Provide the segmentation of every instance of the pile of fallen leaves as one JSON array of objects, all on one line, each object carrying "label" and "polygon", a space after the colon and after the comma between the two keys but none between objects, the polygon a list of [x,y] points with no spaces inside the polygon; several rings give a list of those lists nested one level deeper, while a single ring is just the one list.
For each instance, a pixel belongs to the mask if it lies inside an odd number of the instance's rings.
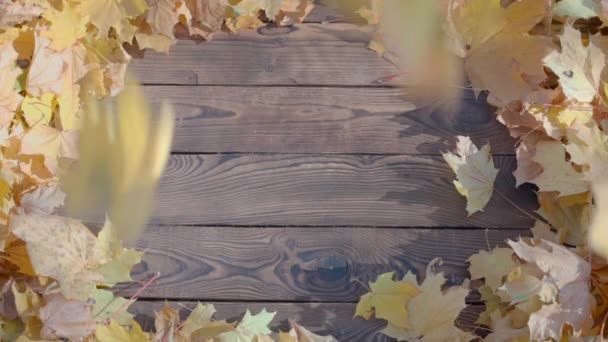
[{"label": "pile of fallen leaves", "polygon": [[[469,257],[471,280],[483,279],[482,285],[474,287],[480,294],[486,308],[477,321],[477,331],[485,332],[487,341],[592,341],[598,341],[607,334],[605,327],[608,315],[608,178],[604,173],[608,168],[608,70],[608,2],[604,0],[451,0],[425,1],[375,0],[358,12],[380,28],[370,47],[402,64],[405,75],[452,96],[464,75],[470,82],[470,91],[487,93],[488,101],[498,107],[497,118],[516,140],[517,168],[514,175],[518,187],[526,182],[536,186],[540,210],[527,215],[536,218],[531,237],[508,242],[508,246],[480,252]],[[383,275],[370,285],[370,293],[362,297],[356,313],[366,319],[374,315],[389,322],[383,333],[401,340],[418,341],[458,340],[467,341],[475,337],[456,327],[454,323],[472,286],[467,283],[443,290],[444,276],[429,271],[421,284],[409,273],[402,279],[393,279],[392,274]],[[484,208],[494,193],[493,184],[499,170],[495,168],[488,144],[479,150],[468,137],[458,137],[456,153],[445,153],[444,158],[456,175],[455,188],[468,200],[466,209],[471,216]]]},{"label": "pile of fallen leaves", "polygon": [[[122,282],[131,282],[131,268],[141,260],[143,253],[123,246],[123,239],[131,239],[142,229],[148,217],[152,195],[168,157],[173,128],[173,117],[170,109],[163,107],[161,116],[154,119],[140,87],[124,77],[130,58],[124,45],[167,52],[175,42],[175,26],[182,26],[192,35],[199,35],[207,39],[220,30],[235,31],[262,25],[264,18],[284,25],[298,22],[313,8],[310,0],[2,0],[0,4],[0,341],[72,340],[99,341],[264,341],[277,339],[281,341],[313,341],[322,339],[294,323],[290,332],[274,334],[267,327],[275,314],[264,311],[254,315],[249,312],[238,322],[213,320],[214,306],[199,304],[183,322],[177,312],[168,305],[156,314],[155,333],[143,332],[127,309],[136,298],[125,299],[112,293],[112,286]],[[92,214],[106,215],[105,225],[96,234],[79,220],[65,216],[65,213]],[[155,279],[157,275],[144,283],[138,294]],[[102,98],[116,95],[116,100],[101,102]]]}]

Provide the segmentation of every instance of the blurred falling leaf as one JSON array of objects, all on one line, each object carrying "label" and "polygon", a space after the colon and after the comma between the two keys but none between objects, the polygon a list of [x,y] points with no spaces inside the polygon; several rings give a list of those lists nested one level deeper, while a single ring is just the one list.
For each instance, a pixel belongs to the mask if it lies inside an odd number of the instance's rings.
[{"label": "blurred falling leaf", "polygon": [[93,98],[88,99],[83,116],[80,144],[81,157],[78,166],[65,177],[68,213],[76,217],[99,218],[107,213],[120,240],[132,240],[140,234],[150,215],[152,200],[155,189],[169,156],[174,123],[173,109],[168,104],[163,104],[159,115],[155,116],[151,112],[141,88],[134,81],[130,81],[114,103],[108,102],[99,103]]}]

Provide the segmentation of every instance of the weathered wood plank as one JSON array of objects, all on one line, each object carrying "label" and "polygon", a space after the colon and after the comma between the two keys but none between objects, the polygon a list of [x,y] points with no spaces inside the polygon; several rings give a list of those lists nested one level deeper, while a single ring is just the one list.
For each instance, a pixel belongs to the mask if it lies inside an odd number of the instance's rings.
[{"label": "weathered wood plank", "polygon": [[217,33],[211,41],[181,40],[172,48],[169,56],[149,51],[144,52],[145,58],[134,58],[129,67],[143,83],[163,84],[214,85],[325,85],[374,86],[378,79],[397,73],[399,69],[366,47],[373,34],[373,27],[348,24],[302,24],[291,27],[264,27],[235,34]]},{"label": "weathered wood plank", "polygon": [[[201,298],[205,300],[356,302],[367,290],[362,284],[374,281],[382,273],[394,271],[399,278],[411,271],[420,278],[424,276],[428,263],[438,256],[444,260],[441,270],[445,272],[449,284],[461,284],[468,275],[466,261],[472,254],[498,246],[504,246],[506,240],[529,235],[528,230],[434,229],[331,228],[256,228],[165,226],[151,226],[136,245],[146,252],[142,263],[134,268],[133,279],[144,280],[157,271],[162,275],[140,297],[178,299]],[[137,290],[137,286],[124,285],[118,288],[121,294],[131,295]],[[469,298],[472,304],[479,299],[476,295]]]},{"label": "weathered wood plank", "polygon": [[466,92],[459,110],[450,113],[437,109],[438,105],[430,105],[418,108],[408,100],[408,96],[402,89],[388,88],[365,89],[361,88],[272,87],[235,87],[145,86],[145,92],[154,105],[164,101],[174,103],[177,115],[176,131],[173,145],[173,152],[187,152],[306,153],[426,154],[436,154],[452,149],[457,135],[469,135],[476,144],[490,143],[494,154],[514,154],[514,141],[508,134],[507,129],[495,119],[494,109],[482,100],[476,101],[472,93]]},{"label": "weathered wood plank", "polygon": [[[152,219],[153,224],[180,225],[196,224],[203,225],[342,226],[437,227],[530,228],[533,223],[531,218],[501,196],[495,194],[484,211],[467,218],[465,198],[459,195],[452,184],[455,176],[441,156],[326,155],[297,155],[215,154],[211,155],[173,155],[161,180]],[[494,161],[501,171],[495,183],[497,191],[528,212],[535,210],[537,205],[535,195],[529,190],[515,189],[512,174],[516,159],[511,156],[497,156]]]},{"label": "weathered wood plank", "polygon": [[[248,308],[254,314],[265,308],[269,311],[276,311],[277,313],[270,325],[273,331],[289,331],[289,319],[293,320],[316,334],[327,335],[332,335],[340,341],[372,341],[376,342],[393,341],[385,336],[377,333],[387,324],[382,320],[373,320],[367,321],[361,318],[353,318],[356,305],[351,303],[291,303],[221,302],[213,303],[217,311],[215,319],[239,320]],[[162,309],[163,302],[138,301],[132,305],[129,311],[136,314],[135,318],[148,332],[154,328],[154,311]],[[475,305],[465,308],[459,317],[457,324],[464,329],[474,329],[477,317],[484,307]],[[189,314],[189,310],[195,306],[197,302],[170,302],[176,309],[181,307],[180,314],[184,319]]]},{"label": "weathered wood plank", "polygon": [[354,12],[363,6],[369,6],[369,0],[317,0],[315,3],[315,7],[304,20],[304,22],[311,23],[334,22],[346,22],[363,23],[365,22],[362,17]]}]

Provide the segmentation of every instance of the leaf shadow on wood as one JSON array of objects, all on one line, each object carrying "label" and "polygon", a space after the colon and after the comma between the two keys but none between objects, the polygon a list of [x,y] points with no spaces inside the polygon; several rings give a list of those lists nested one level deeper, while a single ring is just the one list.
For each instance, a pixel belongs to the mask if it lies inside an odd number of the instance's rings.
[{"label": "leaf shadow on wood", "polygon": [[[410,131],[406,125],[398,134],[402,138],[413,137],[422,134],[437,137],[433,143],[423,142],[417,146],[417,151],[421,153],[427,153],[431,151],[436,154],[452,150],[454,148],[457,135],[470,136],[475,144],[479,146],[490,143],[492,151],[511,151],[510,154],[515,154],[515,139],[509,136],[507,129],[496,120],[496,108],[489,105],[486,100],[487,96],[483,92],[477,100],[471,90],[467,89],[463,93],[461,98],[439,99],[421,101],[413,100],[419,107],[414,110],[405,112],[394,119],[400,126],[414,122],[418,123],[422,130]],[[427,141],[432,139],[423,139]]]},{"label": "leaf shadow on wood", "polygon": [[[452,182],[456,178],[445,162],[445,172],[439,173],[434,177],[427,176],[421,180],[427,183],[408,191],[398,190],[388,192],[378,201],[394,201],[405,207],[425,206],[425,219],[431,222],[431,226],[444,227],[446,222],[471,222],[469,226],[460,224],[459,227],[510,228],[532,227],[534,211],[538,209],[538,203],[532,186],[527,184],[515,189],[515,180],[512,174],[516,166],[515,156],[494,156],[495,166],[500,170],[494,184],[494,194],[483,211],[467,217],[466,206],[466,198],[458,194]],[[399,177],[414,183],[411,178],[417,176],[406,168],[396,170]],[[443,160],[437,156],[418,156],[419,158],[431,160]]]}]

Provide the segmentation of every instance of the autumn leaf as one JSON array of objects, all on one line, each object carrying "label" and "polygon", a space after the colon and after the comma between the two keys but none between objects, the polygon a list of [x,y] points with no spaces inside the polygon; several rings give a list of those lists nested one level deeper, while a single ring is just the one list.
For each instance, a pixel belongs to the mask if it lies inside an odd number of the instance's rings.
[{"label": "autumn leaf", "polygon": [[78,158],[78,151],[77,147],[78,139],[78,131],[61,131],[47,125],[41,124],[37,124],[25,134],[21,141],[22,147],[21,153],[29,155],[42,155],[45,157],[44,162],[48,170],[54,174],[57,174],[60,168],[60,163],[62,159],[74,159]]},{"label": "autumn leaf", "polygon": [[171,307],[166,301],[161,310],[155,312],[155,328],[156,332],[155,339],[159,341],[169,340],[173,340],[173,336],[177,331],[177,329],[180,325],[180,321],[179,312]]},{"label": "autumn leaf", "polygon": [[92,310],[94,320],[99,324],[106,324],[110,319],[115,322],[121,325],[129,325],[133,317],[133,315],[128,312],[129,301],[127,299],[114,295],[111,291],[100,289],[93,290],[92,297],[94,304]]},{"label": "autumn leaf", "polygon": [[95,331],[95,336],[99,342],[149,342],[151,341],[148,335],[144,333],[138,323],[131,321],[130,328],[119,325],[116,321],[111,321],[109,325],[98,325]]},{"label": "autumn leaf", "polygon": [[60,283],[62,294],[67,298],[85,301],[90,297],[97,284],[103,284],[104,278],[94,270],[107,261],[106,252],[98,247],[97,239],[86,227],[76,220],[56,216],[40,215],[20,215],[12,217],[11,224],[11,231],[26,242],[28,251],[35,271],[39,274],[56,279]]},{"label": "autumn leaf", "polygon": [[606,56],[602,51],[591,42],[587,47],[583,45],[580,32],[569,26],[565,26],[564,31],[560,39],[562,49],[561,53],[555,50],[543,59],[544,64],[552,70],[559,77],[559,81],[564,93],[568,99],[584,102],[590,102],[597,96],[600,83],[600,79],[601,73],[605,65]]},{"label": "autumn leaf", "polygon": [[271,331],[268,326],[276,314],[276,312],[269,312],[264,309],[257,314],[253,316],[249,310],[247,310],[244,316],[233,331],[225,332],[218,335],[217,340],[221,342],[246,342],[251,341],[259,335],[267,335],[271,333]]},{"label": "autumn leaf", "polygon": [[92,313],[92,306],[84,302],[73,300],[69,300],[62,296],[57,294],[45,297],[46,303],[40,310],[40,318],[43,325],[41,334],[43,338],[49,339],[64,338],[74,340],[79,340],[91,334],[95,329],[95,324]]},{"label": "autumn leaf", "polygon": [[538,197],[540,208],[538,212],[541,216],[547,220],[550,225],[556,229],[559,235],[559,241],[570,245],[577,246],[585,244],[587,240],[587,228],[589,224],[591,216],[591,199],[588,193],[584,193],[571,196],[560,197],[558,193],[554,192],[539,192]]},{"label": "autumn leaf", "polygon": [[0,47],[0,127],[7,127],[15,115],[15,111],[19,106],[23,98],[18,89],[14,89],[17,79],[23,72],[17,67],[15,62],[18,56],[18,55],[11,43],[4,46]]},{"label": "autumn leaf", "polygon": [[53,214],[56,209],[64,205],[65,197],[65,193],[56,185],[42,185],[30,192],[23,194],[20,201],[19,212],[21,214]]},{"label": "autumn leaf", "polygon": [[33,19],[39,16],[43,13],[45,9],[37,4],[30,4],[19,2],[8,1],[0,3],[0,28],[5,29],[13,26]]},{"label": "autumn leaf", "polygon": [[505,341],[514,342],[526,342],[530,340],[529,334],[529,330],[527,327],[523,328],[513,328],[511,320],[509,316],[502,316],[499,311],[493,312],[491,317],[492,327],[492,332],[483,340],[486,342],[501,342]]},{"label": "autumn leaf", "polygon": [[528,262],[533,263],[548,276],[559,290],[558,295],[558,301],[547,305],[543,305],[541,309],[531,314],[528,323],[531,338],[541,340],[551,338],[557,340],[561,338],[564,325],[571,325],[575,332],[590,328],[593,324],[591,313],[593,298],[590,294],[589,287],[590,265],[579,256],[562,246],[546,241],[541,240],[539,244],[532,246],[521,240],[516,242],[508,240],[509,244],[520,258]]},{"label": "autumn leaf", "polygon": [[196,307],[192,310],[189,316],[182,324],[180,331],[184,336],[189,337],[196,331],[204,327],[212,322],[212,317],[216,311],[213,304],[204,304],[198,303]]},{"label": "autumn leaf", "polygon": [[503,279],[517,264],[513,261],[513,251],[509,248],[502,248],[498,247],[489,252],[482,250],[467,259],[470,264],[469,268],[469,272],[471,275],[471,279],[477,279],[484,278],[485,284],[494,290],[501,286]]},{"label": "autumn leaf", "polygon": [[62,76],[64,69],[64,56],[61,54],[50,49],[51,40],[37,34],[35,41],[34,53],[31,61],[31,65],[27,74],[27,89],[30,95],[37,97],[41,96],[45,93],[49,93],[60,94],[63,84]]},{"label": "autumn leaf", "polygon": [[373,315],[379,319],[383,319],[396,326],[403,328],[409,328],[407,304],[412,298],[418,294],[416,287],[411,284],[405,282],[393,280],[393,272],[381,274],[374,282],[369,282],[370,293],[363,295],[357,305],[355,315],[368,319]]},{"label": "autumn leaf", "polygon": [[291,330],[287,333],[280,333],[278,340],[278,342],[338,342],[335,338],[331,336],[323,336],[317,335],[309,331],[300,325],[294,322],[295,321],[290,321]]},{"label": "autumn leaf", "polygon": [[591,122],[581,123],[577,121],[570,126],[568,133],[568,143],[565,147],[571,158],[572,162],[583,167],[583,174],[585,179],[591,182],[602,181],[604,178],[604,171],[608,165],[608,134],[601,130],[599,128],[595,122]]},{"label": "autumn leaf", "polygon": [[57,51],[61,51],[75,44],[81,38],[85,36],[89,18],[80,14],[72,3],[66,0],[61,11],[55,9],[51,7],[46,11],[44,12],[43,17],[51,23],[48,29],[42,31],[41,35],[50,40],[49,48]]},{"label": "autumn leaf", "polygon": [[462,331],[453,324],[460,313],[466,306],[465,299],[469,292],[467,281],[460,286],[452,287],[444,291],[442,289],[446,280],[442,273],[435,273],[432,269],[440,263],[440,259],[435,259],[429,263],[424,281],[419,286],[416,282],[407,281],[407,283],[417,288],[420,293],[407,302],[407,311],[411,313],[409,317],[410,327],[405,329],[390,323],[381,333],[400,340],[410,340],[423,342],[438,341],[469,341],[474,338],[470,333]]},{"label": "autumn leaf", "polygon": [[53,101],[55,97],[54,94],[44,93],[41,97],[37,98],[28,96],[24,98],[21,104],[21,111],[27,123],[31,126],[37,125],[39,123],[47,125],[50,124],[53,116]]},{"label": "autumn leaf", "polygon": [[173,39],[174,37],[173,33],[175,25],[180,21],[176,10],[177,5],[175,0],[150,0],[147,2],[149,7],[146,13],[146,19],[155,33],[159,33],[164,35],[169,38]]},{"label": "autumn leaf", "polygon": [[452,44],[454,52],[465,58],[465,69],[475,91],[488,90],[490,94],[487,101],[500,106],[505,106],[513,101],[524,100],[532,93],[542,91],[538,84],[546,78],[542,65],[538,62],[552,50],[551,39],[539,35],[533,36],[529,34],[530,30],[547,15],[546,2],[534,0],[515,1],[504,7],[501,0],[472,0],[470,1],[454,2],[456,8],[452,10],[450,20],[454,23],[451,36],[458,43]]},{"label": "autumn leaf", "polygon": [[587,192],[589,189],[588,183],[584,181],[582,175],[574,169],[571,163],[565,160],[566,156],[566,152],[564,146],[559,141],[541,141],[536,144],[536,152],[532,160],[542,166],[543,170],[539,175],[530,181],[538,186],[540,191],[556,191],[560,193],[560,196],[567,196]]},{"label": "autumn leaf", "polygon": [[494,181],[499,171],[494,166],[490,152],[490,146],[485,144],[480,151],[472,142],[469,137],[465,137],[459,136],[456,151],[457,155],[450,152],[441,154],[456,175],[457,179],[454,184],[459,193],[467,198],[467,212],[471,215],[478,211],[482,211],[492,196],[494,185]]},{"label": "autumn leaf", "polygon": [[110,28],[114,27],[117,31],[121,31],[124,25],[131,25],[124,19],[133,18],[144,13],[148,7],[145,0],[81,0],[80,11],[83,15],[90,17],[90,21],[98,28],[102,36],[106,36]]},{"label": "autumn leaf", "polygon": [[227,0],[186,0],[185,4],[191,17],[192,18],[186,22],[191,35],[200,35],[206,38],[210,38],[211,34],[221,29],[223,23],[225,18],[225,13],[229,5]]}]

